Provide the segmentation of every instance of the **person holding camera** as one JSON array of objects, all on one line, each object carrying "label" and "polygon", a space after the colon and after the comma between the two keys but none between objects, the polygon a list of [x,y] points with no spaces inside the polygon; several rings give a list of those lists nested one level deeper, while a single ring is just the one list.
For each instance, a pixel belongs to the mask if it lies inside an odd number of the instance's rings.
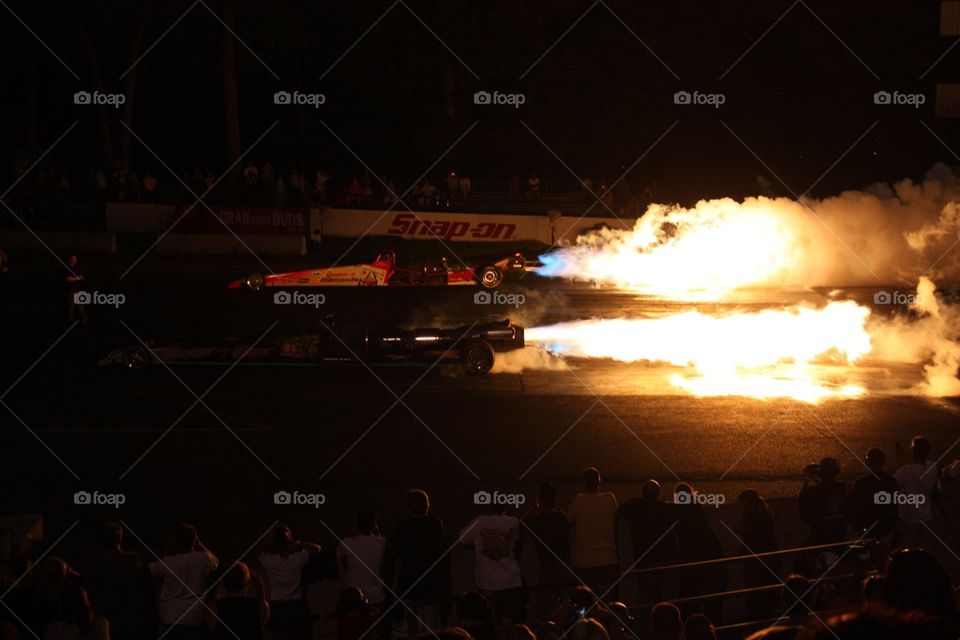
[{"label": "person holding camera", "polygon": [[173,640],[196,640],[203,637],[204,608],[199,597],[208,586],[211,574],[219,567],[219,559],[203,545],[198,536],[196,528],[188,524],[180,524],[171,537],[169,554],[149,564],[148,569],[151,576],[160,582],[158,604],[161,633]]},{"label": "person holding camera", "polygon": [[259,556],[259,563],[266,573],[269,599],[270,615],[268,627],[273,638],[280,640],[304,640],[311,637],[310,611],[303,595],[302,581],[304,569],[310,561],[320,553],[320,545],[299,541],[293,535],[289,527],[281,523],[276,526],[266,548]]},{"label": "person holding camera", "polygon": [[341,540],[336,552],[337,561],[344,587],[359,587],[371,605],[382,610],[387,597],[386,580],[393,573],[387,562],[390,556],[387,539],[380,535],[375,512],[369,509],[362,509],[355,517],[356,533]]},{"label": "person holding camera", "polygon": [[805,469],[803,486],[798,496],[798,509],[801,517],[810,527],[807,545],[815,545],[841,542],[846,539],[846,508],[848,489],[846,483],[839,481],[840,465],[836,458],[826,457],[817,464],[810,464]]},{"label": "person holding camera", "polygon": [[894,496],[900,490],[896,479],[884,470],[885,454],[880,448],[872,447],[866,453],[864,460],[870,472],[856,480],[848,496],[847,511],[857,536],[870,530],[870,537],[883,538],[891,536],[897,524],[897,508],[894,502]]}]

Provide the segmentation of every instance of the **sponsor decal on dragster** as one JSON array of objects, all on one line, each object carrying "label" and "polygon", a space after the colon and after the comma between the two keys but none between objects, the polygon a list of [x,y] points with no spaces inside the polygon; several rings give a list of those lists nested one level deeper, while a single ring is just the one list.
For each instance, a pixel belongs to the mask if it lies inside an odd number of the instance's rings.
[{"label": "sponsor decal on dragster", "polygon": [[429,237],[437,237],[447,240],[458,238],[497,239],[509,240],[514,238],[517,224],[505,223],[479,222],[473,225],[466,221],[453,221],[434,219],[429,219],[409,213],[400,213],[395,216],[386,234],[393,235]]},{"label": "sponsor decal on dragster", "polygon": [[275,286],[300,285],[316,285],[375,286],[386,284],[387,273],[386,269],[369,265],[353,265],[349,266],[303,272],[296,272],[281,274],[269,279],[269,285]]}]

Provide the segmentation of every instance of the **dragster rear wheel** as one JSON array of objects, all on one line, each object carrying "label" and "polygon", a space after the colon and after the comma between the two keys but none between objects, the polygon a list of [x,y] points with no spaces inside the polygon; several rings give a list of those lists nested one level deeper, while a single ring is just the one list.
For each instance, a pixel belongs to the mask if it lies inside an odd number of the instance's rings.
[{"label": "dragster rear wheel", "polygon": [[487,289],[494,289],[500,286],[503,280],[503,273],[497,266],[487,266],[482,269],[480,277],[480,284]]},{"label": "dragster rear wheel", "polygon": [[461,351],[461,361],[464,368],[469,374],[476,375],[481,375],[490,371],[495,361],[495,352],[493,348],[489,343],[482,341],[475,341],[466,345]]}]

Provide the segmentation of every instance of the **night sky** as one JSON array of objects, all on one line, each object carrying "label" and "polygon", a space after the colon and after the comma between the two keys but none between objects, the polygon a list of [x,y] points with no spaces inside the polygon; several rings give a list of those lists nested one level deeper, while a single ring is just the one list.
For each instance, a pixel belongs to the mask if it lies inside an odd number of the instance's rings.
[{"label": "night sky", "polygon": [[[816,182],[812,194],[822,196],[877,181],[921,176],[936,161],[956,162],[957,124],[934,116],[935,84],[959,79],[960,47],[936,62],[956,40],[939,36],[940,2],[715,1],[627,2],[622,0],[543,2],[264,2],[205,0],[194,3],[35,3],[15,1],[8,5],[24,22],[0,8],[5,85],[2,97],[5,171],[11,179],[76,121],[80,121],[47,160],[80,173],[105,161],[100,118],[106,118],[115,156],[121,154],[121,109],[73,104],[75,91],[127,92],[123,75],[135,60],[132,129],[173,170],[209,169],[219,176],[229,165],[224,93],[224,25],[233,22],[241,150],[257,142],[249,157],[259,165],[269,159],[279,170],[325,168],[339,183],[369,168],[405,183],[420,176],[449,149],[430,174],[437,177],[454,168],[473,177],[476,187],[503,188],[514,170],[524,179],[535,170],[549,189],[575,189],[574,173],[613,181],[645,154],[628,175],[632,186],[658,181],[657,199],[687,202],[703,197],[759,193],[756,177],[763,174],[777,194],[803,193]],[[130,167],[173,181],[161,163],[138,141],[131,140]],[[319,108],[273,104],[275,91],[322,93],[327,101]],[[874,105],[875,91],[925,94],[925,105]],[[524,94],[523,106],[473,104],[475,91]],[[673,104],[676,91],[724,94],[722,106]],[[143,31],[137,55],[131,54],[141,25]]]}]

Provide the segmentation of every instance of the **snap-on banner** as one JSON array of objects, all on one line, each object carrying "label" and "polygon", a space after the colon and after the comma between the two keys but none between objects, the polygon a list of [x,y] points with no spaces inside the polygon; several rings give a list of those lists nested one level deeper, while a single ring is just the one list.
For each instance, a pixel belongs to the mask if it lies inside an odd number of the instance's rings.
[{"label": "snap-on banner", "polygon": [[310,213],[310,229],[332,237],[391,236],[411,239],[441,239],[446,242],[458,241],[481,242],[536,241],[550,244],[559,239],[572,241],[582,232],[605,226],[617,229],[630,229],[635,221],[631,219],[602,218],[548,215],[474,214],[470,213],[389,211],[327,208],[311,208]]}]

